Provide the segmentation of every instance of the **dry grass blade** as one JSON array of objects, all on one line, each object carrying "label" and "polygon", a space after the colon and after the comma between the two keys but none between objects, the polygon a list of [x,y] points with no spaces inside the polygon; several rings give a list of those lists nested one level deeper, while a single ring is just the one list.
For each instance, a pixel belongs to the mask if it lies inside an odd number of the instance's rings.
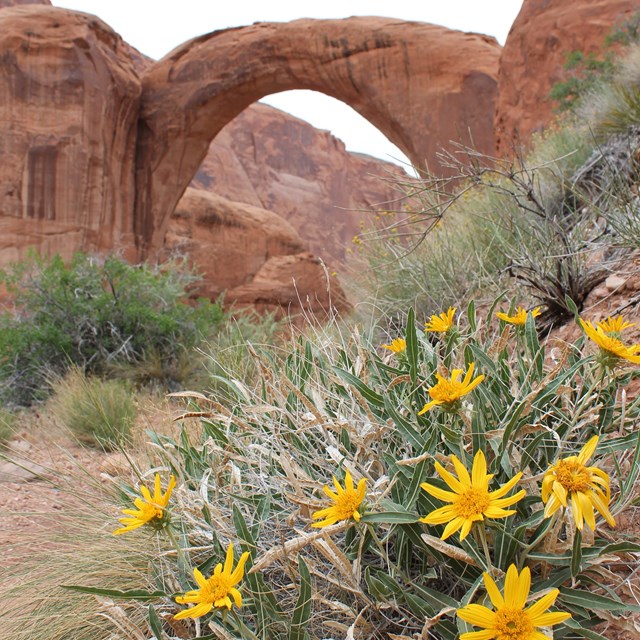
[{"label": "dry grass blade", "polygon": [[249,573],[255,573],[261,571],[270,566],[279,559],[288,557],[320,538],[327,538],[332,534],[340,532],[351,526],[351,522],[342,522],[324,528],[316,532],[300,535],[292,539],[287,541],[281,546],[272,548],[268,551],[255,562]]}]

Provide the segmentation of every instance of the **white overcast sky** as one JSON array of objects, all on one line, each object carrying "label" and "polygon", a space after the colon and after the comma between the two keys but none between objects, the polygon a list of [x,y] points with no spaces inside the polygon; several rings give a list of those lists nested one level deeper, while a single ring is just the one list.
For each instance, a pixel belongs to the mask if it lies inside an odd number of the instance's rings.
[{"label": "white overcast sky", "polygon": [[[494,36],[502,45],[522,4],[522,0],[321,0],[312,3],[287,0],[52,0],[54,5],[97,15],[114,29],[129,43],[148,56],[158,59],[186,40],[208,32],[229,27],[247,25],[257,21],[288,21],[300,18],[335,19],[358,15],[375,15],[433,23],[463,31],[473,31]],[[376,129],[345,104],[316,92],[304,91],[291,91],[266,97],[263,101],[305,120],[319,128],[329,130],[344,142],[349,150],[365,153],[388,160],[407,162],[403,154]]]}]

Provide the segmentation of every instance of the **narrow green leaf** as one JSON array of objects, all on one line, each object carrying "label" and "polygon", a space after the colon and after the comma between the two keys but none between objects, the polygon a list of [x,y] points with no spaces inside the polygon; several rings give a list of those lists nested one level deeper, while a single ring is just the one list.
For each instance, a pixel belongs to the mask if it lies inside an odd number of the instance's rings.
[{"label": "narrow green leaf", "polygon": [[472,299],[467,306],[467,317],[471,331],[475,332],[477,328],[477,323],[475,302]]},{"label": "narrow green leaf", "polygon": [[538,337],[535,325],[535,320],[532,313],[527,313],[524,333],[528,354],[532,361],[532,368],[536,375],[536,379],[538,380],[543,376],[544,353],[544,347],[541,347]]},{"label": "narrow green leaf", "polygon": [[580,530],[576,530],[574,536],[571,560],[571,574],[574,578],[580,573],[582,562],[582,534]]},{"label": "narrow green leaf", "polygon": [[584,607],[587,611],[599,610],[614,611],[625,611],[640,612],[640,606],[625,603],[620,600],[599,595],[592,592],[560,587],[560,601],[569,605],[575,605],[580,607]]},{"label": "narrow green leaf", "polygon": [[356,376],[347,371],[336,366],[333,366],[333,371],[343,380],[357,389],[362,396],[371,404],[378,407],[384,407],[384,400],[381,395],[371,389]]},{"label": "narrow green leaf", "polygon": [[149,617],[149,624],[150,628],[157,640],[162,640],[163,636],[162,622],[159,617],[153,605],[149,605],[148,611]]},{"label": "narrow green leaf", "polygon": [[571,628],[579,631],[581,636],[582,637],[588,640],[611,640],[596,632],[589,629],[585,629],[580,623],[570,618],[562,623]]},{"label": "narrow green leaf", "polygon": [[300,577],[300,588],[298,598],[293,612],[290,626],[288,640],[305,640],[306,635],[306,627],[310,618],[312,609],[311,590],[311,580],[308,568],[302,556],[298,556],[298,565]]},{"label": "narrow green leaf", "polygon": [[579,315],[579,310],[576,304],[571,297],[565,294],[565,303],[568,310],[573,314],[576,320],[576,322]]},{"label": "narrow green leaf", "polygon": [[418,515],[403,511],[399,512],[394,512],[386,511],[384,512],[371,513],[362,516],[361,522],[371,524],[378,524],[382,523],[391,524],[412,524],[419,521]]},{"label": "narrow green leaf", "polygon": [[410,308],[408,312],[405,336],[406,344],[406,351],[409,367],[409,372],[412,383],[415,385],[418,373],[418,343],[415,324],[415,312],[413,308]]},{"label": "narrow green leaf", "polygon": [[389,397],[384,395],[384,405],[386,412],[393,421],[397,429],[416,450],[422,451],[425,445],[425,439],[416,426],[399,413]]}]

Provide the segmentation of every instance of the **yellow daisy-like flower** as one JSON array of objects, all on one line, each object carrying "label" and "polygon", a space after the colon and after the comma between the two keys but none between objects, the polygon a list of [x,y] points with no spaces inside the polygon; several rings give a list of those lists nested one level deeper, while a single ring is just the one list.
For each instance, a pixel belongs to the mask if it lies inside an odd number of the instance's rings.
[{"label": "yellow daisy-like flower", "polygon": [[511,316],[506,313],[500,312],[496,313],[497,317],[507,323],[517,326],[524,326],[526,323],[528,312],[535,318],[540,315],[540,306],[530,311],[528,311],[521,307],[517,307],[515,314]]},{"label": "yellow daisy-like flower", "polygon": [[482,631],[467,632],[460,635],[460,640],[548,640],[548,636],[535,629],[539,627],[549,627],[560,623],[571,617],[571,613],[547,611],[554,603],[559,594],[559,589],[553,589],[527,608],[525,607],[529,594],[531,582],[530,570],[526,566],[519,575],[516,567],[513,563],[506,571],[503,597],[494,581],[488,573],[483,574],[486,591],[495,610],[476,604],[469,604],[457,610],[458,617],[474,626],[481,627]]},{"label": "yellow daisy-like flower", "polygon": [[[618,320],[610,318],[599,323],[595,328],[590,321],[585,321],[580,318],[579,322],[588,337],[599,346],[601,354],[601,361],[604,366],[611,367],[616,366],[623,359],[636,364],[640,364],[640,345],[627,346],[618,338],[607,332],[603,326],[609,328],[618,326]],[[620,326],[624,325],[623,321]]]},{"label": "yellow daisy-like flower", "polygon": [[184,610],[175,615],[174,619],[191,618],[195,619],[205,615],[210,612],[212,608],[225,608],[229,611],[232,607],[232,598],[237,607],[242,607],[242,597],[239,591],[235,586],[240,582],[244,574],[244,566],[249,556],[249,552],[243,552],[234,571],[233,568],[234,555],[233,550],[233,544],[229,544],[226,555],[224,566],[219,562],[215,568],[213,575],[207,579],[196,567],[194,571],[194,577],[200,588],[195,590],[189,591],[183,596],[176,597],[176,602],[180,604],[195,604],[196,606]]},{"label": "yellow daisy-like flower", "polygon": [[358,510],[365,497],[366,489],[366,481],[364,478],[359,481],[357,487],[355,487],[350,472],[346,469],[343,489],[334,475],[333,480],[336,491],[335,494],[326,484],[323,488],[323,492],[335,503],[327,508],[317,511],[312,514],[313,519],[325,519],[321,521],[312,523],[312,527],[317,528],[327,527],[343,520],[353,519],[357,522],[361,519],[361,515]]},{"label": "yellow daisy-like flower", "polygon": [[631,323],[624,320],[623,316],[621,314],[615,317],[608,317],[604,320],[600,321],[596,323],[597,327],[602,329],[606,333],[619,335],[624,329],[635,326],[635,323]]},{"label": "yellow daisy-like flower", "polygon": [[450,379],[445,378],[436,372],[437,383],[427,391],[432,399],[429,403],[425,404],[418,414],[420,416],[436,405],[444,405],[445,410],[451,411],[455,409],[458,401],[461,397],[467,394],[483,381],[485,376],[481,374],[472,380],[474,369],[474,363],[470,363],[469,367],[462,381],[460,381],[460,377],[463,373],[463,369],[453,369]]},{"label": "yellow daisy-like flower", "polygon": [[121,511],[129,517],[118,519],[123,526],[112,533],[117,535],[134,530],[144,525],[148,525],[157,530],[164,528],[169,522],[169,515],[166,508],[176,483],[175,476],[171,476],[166,492],[162,494],[160,474],[155,473],[154,492],[152,496],[149,490],[146,486],[140,486],[140,492],[143,497],[134,499],[134,504],[137,509],[124,509]]},{"label": "yellow daisy-like flower", "polygon": [[447,333],[454,325],[454,316],[457,309],[450,306],[447,312],[443,312],[438,315],[432,315],[429,322],[425,324],[425,332]]},{"label": "yellow daisy-like flower", "polygon": [[405,339],[401,338],[397,338],[392,340],[390,344],[386,344],[382,345],[383,348],[391,351],[396,354],[403,353],[406,349],[406,343]]},{"label": "yellow daisy-like flower", "polygon": [[599,512],[610,526],[615,527],[615,521],[608,508],[610,497],[610,482],[608,474],[596,467],[585,466],[587,462],[596,450],[599,437],[594,435],[583,447],[578,455],[574,455],[560,460],[550,467],[543,478],[541,491],[542,500],[545,505],[544,516],[551,517],[561,506],[566,508],[570,500],[574,522],[577,528],[582,531],[584,521],[594,531],[596,527],[594,508]]},{"label": "yellow daisy-like flower", "polygon": [[421,488],[431,495],[450,504],[435,510],[419,520],[426,524],[435,525],[448,523],[440,538],[444,540],[460,529],[460,541],[464,540],[469,533],[474,522],[482,521],[486,518],[504,518],[516,512],[503,509],[517,502],[525,496],[525,491],[521,490],[510,497],[504,497],[517,483],[523,474],[519,471],[514,477],[496,491],[489,492],[489,484],[494,474],[487,474],[486,460],[483,451],[478,451],[474,458],[471,475],[455,455],[450,456],[459,478],[457,478],[436,461],[435,469],[452,491],[447,491],[427,483],[422,483]]}]

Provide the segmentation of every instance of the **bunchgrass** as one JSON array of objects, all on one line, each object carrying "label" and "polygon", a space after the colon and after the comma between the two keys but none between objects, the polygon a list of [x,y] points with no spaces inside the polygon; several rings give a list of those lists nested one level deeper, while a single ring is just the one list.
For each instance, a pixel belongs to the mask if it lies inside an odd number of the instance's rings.
[{"label": "bunchgrass", "polygon": [[136,414],[136,407],[134,395],[129,385],[120,380],[103,380],[99,378],[88,376],[78,368],[72,368],[65,377],[52,383],[53,393],[51,404],[54,415],[83,444],[112,451],[127,440]]}]

